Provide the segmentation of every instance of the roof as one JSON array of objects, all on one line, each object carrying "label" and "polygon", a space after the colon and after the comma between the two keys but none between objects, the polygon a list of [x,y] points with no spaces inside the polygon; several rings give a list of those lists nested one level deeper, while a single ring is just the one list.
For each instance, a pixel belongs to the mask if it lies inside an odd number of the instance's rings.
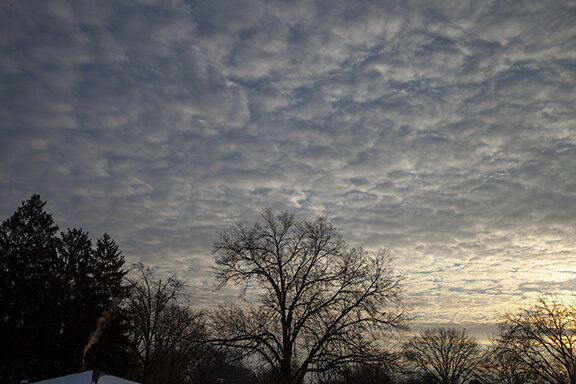
[{"label": "roof", "polygon": [[33,384],[140,384],[135,382],[123,379],[110,375],[104,373],[99,371],[86,371],[78,373],[69,375],[51,379],[38,382]]}]

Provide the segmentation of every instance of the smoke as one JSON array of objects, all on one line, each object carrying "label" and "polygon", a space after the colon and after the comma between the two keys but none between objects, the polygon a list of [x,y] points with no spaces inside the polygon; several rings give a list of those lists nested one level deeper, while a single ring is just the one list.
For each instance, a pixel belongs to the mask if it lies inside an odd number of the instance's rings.
[{"label": "smoke", "polygon": [[89,350],[97,343],[104,332],[111,322],[117,310],[122,298],[116,298],[111,301],[106,309],[102,312],[100,316],[97,320],[95,329],[90,335],[89,339],[84,349],[82,359],[84,365],[86,355]]}]

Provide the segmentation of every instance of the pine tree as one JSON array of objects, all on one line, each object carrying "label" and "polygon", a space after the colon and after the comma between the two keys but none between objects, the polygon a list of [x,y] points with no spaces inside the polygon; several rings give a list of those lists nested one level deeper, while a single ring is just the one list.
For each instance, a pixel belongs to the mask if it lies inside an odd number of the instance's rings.
[{"label": "pine tree", "polygon": [[120,251],[118,246],[106,232],[102,237],[97,240],[96,249],[94,250],[95,270],[95,274],[96,280],[100,282],[95,293],[106,298],[121,296],[127,294],[127,287],[121,286],[127,271],[122,270],[125,260]]},{"label": "pine tree", "polygon": [[0,280],[0,300],[1,322],[0,336],[2,341],[0,345],[0,382],[13,382],[18,380],[24,375],[33,375],[46,364],[35,349],[41,346],[42,353],[49,354],[46,349],[51,345],[50,320],[45,316],[53,307],[53,294],[55,286],[52,273],[56,260],[56,234],[58,230],[51,215],[44,210],[45,204],[38,195],[34,195],[28,200],[23,202],[16,212],[0,226],[0,269],[2,276]]},{"label": "pine tree", "polygon": [[[129,359],[131,354],[121,352],[130,350],[127,337],[126,321],[122,319],[119,307],[120,301],[127,293],[127,288],[123,283],[126,272],[122,268],[125,261],[117,245],[107,233],[101,237],[93,248],[89,234],[81,229],[69,229],[57,236],[58,228],[54,223],[52,216],[44,211],[45,204],[38,195],[34,195],[0,226],[0,270],[2,274],[0,281],[0,338],[0,383],[14,383],[24,378],[39,380],[76,372],[80,367],[87,351],[101,340],[98,351],[115,351],[116,355]],[[90,361],[94,368],[110,365],[106,355],[91,356]],[[113,331],[117,337],[105,337],[108,330]]]},{"label": "pine tree", "polygon": [[[88,234],[80,229],[69,229],[61,234],[58,248],[58,256],[61,287],[60,292],[61,322],[58,365],[60,374],[65,374],[78,368],[84,362],[86,353],[101,339],[113,344],[116,342],[110,338],[102,339],[104,332],[111,330],[111,323],[119,319],[119,303],[128,288],[122,284],[126,272],[122,268],[125,261],[117,245],[107,233],[97,240],[96,248],[92,249],[92,243]],[[108,362],[93,357],[88,363],[96,364],[95,368],[100,368]],[[116,346],[110,345],[101,348],[112,350]],[[114,331],[121,333],[116,325]],[[126,340],[128,338],[120,338],[119,341]]]},{"label": "pine tree", "polygon": [[59,290],[58,299],[60,322],[58,345],[58,358],[56,362],[58,369],[57,375],[70,373],[78,369],[81,365],[84,345],[87,341],[92,328],[104,304],[94,298],[91,289],[94,285],[95,263],[92,248],[92,243],[88,234],[80,229],[69,229],[62,233],[58,245],[58,257],[59,265],[58,272]]},{"label": "pine tree", "polygon": [[129,286],[123,284],[126,271],[122,269],[125,262],[119,247],[106,232],[102,237],[97,240],[96,247],[93,251],[92,268],[93,276],[90,291],[93,302],[91,307],[98,309],[97,316],[92,324],[92,332],[84,348],[85,361],[89,367],[97,368],[126,377],[130,376],[129,370],[131,363],[135,358],[135,348],[129,340],[129,323],[127,311],[122,307],[121,302],[129,294]]}]

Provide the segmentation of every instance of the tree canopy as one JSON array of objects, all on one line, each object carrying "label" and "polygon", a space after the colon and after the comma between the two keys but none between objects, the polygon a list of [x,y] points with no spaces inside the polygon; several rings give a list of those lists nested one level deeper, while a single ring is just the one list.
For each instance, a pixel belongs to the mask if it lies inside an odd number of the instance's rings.
[{"label": "tree canopy", "polygon": [[21,205],[11,217],[3,221],[0,227],[0,306],[1,313],[0,334],[0,382],[16,382],[23,378],[38,379],[48,378],[77,371],[81,364],[87,344],[101,314],[116,298],[127,293],[122,283],[125,273],[123,269],[124,259],[115,242],[106,234],[99,238],[95,248],[87,232],[80,229],[70,229],[58,235],[58,228],[51,215],[45,211],[46,202],[42,201],[39,195],[34,195]]},{"label": "tree canopy", "polygon": [[[106,232],[94,242],[88,232],[75,227],[60,231],[39,195],[34,195],[0,224],[0,384],[41,380],[76,372],[81,368],[98,369],[147,384],[184,384],[218,382],[240,383],[301,384],[311,377],[319,384],[393,382],[406,384],[523,383],[576,384],[576,296],[542,295],[534,305],[503,315],[491,348],[483,349],[464,329],[436,327],[425,329],[402,344],[404,349],[389,349],[395,331],[406,330],[409,318],[400,277],[394,272],[389,254],[384,250],[371,251],[350,247],[332,221],[322,217],[299,221],[292,213],[264,211],[261,220],[251,226],[236,224],[221,232],[213,247],[215,276],[221,288],[228,283],[241,288],[245,301],[237,304],[225,304],[212,311],[194,308],[187,298],[184,283],[174,275],[157,274],[154,268],[137,263],[128,278],[120,248]],[[389,368],[397,363],[402,365],[397,372]]]},{"label": "tree canopy", "polygon": [[366,363],[385,363],[389,357],[380,347],[379,342],[386,340],[385,332],[405,326],[407,308],[403,302],[403,292],[399,278],[393,271],[388,253],[383,250],[371,253],[360,248],[350,248],[332,222],[321,216],[311,221],[296,221],[293,215],[285,212],[276,215],[269,209],[262,214],[262,222],[249,227],[235,225],[221,234],[214,246],[217,279],[223,284],[230,282],[246,289],[257,289],[260,293],[259,303],[244,307],[230,305],[223,307],[212,316],[219,343],[242,349],[248,354],[256,355],[265,362],[279,383],[302,383],[308,372],[322,372],[345,364]]},{"label": "tree canopy", "polygon": [[499,325],[499,332],[495,340],[502,360],[515,362],[515,366],[522,371],[530,373],[546,383],[555,384],[576,384],[576,297],[573,295],[567,298],[554,295],[541,295],[535,304],[528,308],[504,315]]},{"label": "tree canopy", "polygon": [[411,338],[405,345],[405,354],[408,360],[416,364],[421,370],[425,378],[432,383],[441,384],[462,384],[468,382],[481,362],[483,357],[477,340],[470,336],[465,329],[435,327],[422,330],[418,335]]}]

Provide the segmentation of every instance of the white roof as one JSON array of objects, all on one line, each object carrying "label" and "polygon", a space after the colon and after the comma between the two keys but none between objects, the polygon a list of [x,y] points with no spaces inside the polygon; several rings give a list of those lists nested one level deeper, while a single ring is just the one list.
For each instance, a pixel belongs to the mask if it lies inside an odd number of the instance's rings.
[{"label": "white roof", "polygon": [[96,382],[92,382],[93,376],[93,371],[86,371],[61,377],[37,382],[34,384],[138,384],[138,383],[113,376],[101,373]]}]

